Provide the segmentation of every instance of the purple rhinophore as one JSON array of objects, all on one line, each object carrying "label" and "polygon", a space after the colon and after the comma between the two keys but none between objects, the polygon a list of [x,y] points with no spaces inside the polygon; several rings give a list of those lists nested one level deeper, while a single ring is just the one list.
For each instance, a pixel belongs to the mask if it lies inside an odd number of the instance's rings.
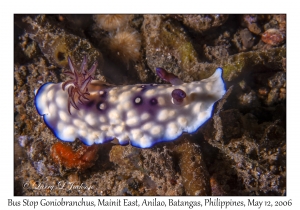
[{"label": "purple rhinophore", "polygon": [[167,73],[166,70],[162,69],[164,68],[157,67],[156,70],[156,74],[162,79],[166,81],[168,81],[166,77],[167,77]]},{"label": "purple rhinophore", "polygon": [[178,77],[173,74],[166,71],[165,69],[157,67],[156,70],[157,75],[162,79],[166,81],[171,83],[173,85],[181,85],[183,83]]}]

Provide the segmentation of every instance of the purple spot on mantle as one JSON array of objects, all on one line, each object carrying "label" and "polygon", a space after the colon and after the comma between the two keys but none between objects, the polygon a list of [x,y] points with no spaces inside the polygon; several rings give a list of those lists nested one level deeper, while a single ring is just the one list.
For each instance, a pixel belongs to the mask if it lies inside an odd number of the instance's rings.
[{"label": "purple spot on mantle", "polygon": [[183,90],[179,89],[174,89],[171,94],[174,100],[176,100],[178,102],[182,102],[183,100],[186,96],[186,94]]},{"label": "purple spot on mantle", "polygon": [[150,101],[151,106],[152,105],[156,105],[158,103],[156,98],[152,98]]}]

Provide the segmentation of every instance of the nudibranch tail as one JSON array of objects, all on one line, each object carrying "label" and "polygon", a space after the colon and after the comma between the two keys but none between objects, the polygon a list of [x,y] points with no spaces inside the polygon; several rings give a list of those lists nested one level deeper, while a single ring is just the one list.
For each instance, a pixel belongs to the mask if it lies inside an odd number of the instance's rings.
[{"label": "nudibranch tail", "polygon": [[222,76],[222,69],[218,67],[214,74],[206,79],[189,83],[184,83],[174,75],[161,68],[157,68],[158,76],[172,84],[143,84],[120,86],[112,86],[92,79],[97,66],[96,61],[88,71],[87,58],[84,56],[79,72],[74,66],[69,57],[70,70],[67,74],[72,78],[62,83],[55,84],[51,83],[44,84],[37,92],[35,99],[35,105],[39,114],[42,115],[45,122],[58,139],[71,142],[78,138],[87,145],[98,144],[116,140],[122,145],[130,144],[137,147],[144,148],[148,148],[159,142],[167,141],[171,141],[179,137],[183,132],[193,133],[204,123],[211,117],[214,103],[221,99],[226,92],[225,86]]}]

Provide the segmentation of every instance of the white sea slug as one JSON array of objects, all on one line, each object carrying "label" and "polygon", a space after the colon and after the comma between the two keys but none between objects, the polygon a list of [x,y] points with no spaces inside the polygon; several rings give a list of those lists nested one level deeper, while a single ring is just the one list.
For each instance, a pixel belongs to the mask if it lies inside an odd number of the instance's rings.
[{"label": "white sea slug", "polygon": [[93,75],[97,67],[96,61],[89,71],[87,68],[87,58],[85,56],[81,65],[80,71],[76,70],[70,58],[68,60],[71,71],[65,72],[72,78],[64,83],[47,83],[41,86],[37,92],[35,99],[35,105],[38,112],[43,117],[44,121],[58,139],[65,141],[71,142],[78,138],[87,145],[104,143],[116,139],[122,145],[130,144],[137,147],[144,148],[148,148],[159,142],[173,140],[180,136],[183,132],[191,133],[196,131],[205,121],[211,117],[214,103],[220,99],[226,93],[224,82],[222,78],[222,68],[217,68],[214,74],[208,78],[203,80],[189,83],[184,83],[174,75],[161,68],[156,69],[158,76],[172,84],[143,84],[120,86],[112,86],[93,79]]}]

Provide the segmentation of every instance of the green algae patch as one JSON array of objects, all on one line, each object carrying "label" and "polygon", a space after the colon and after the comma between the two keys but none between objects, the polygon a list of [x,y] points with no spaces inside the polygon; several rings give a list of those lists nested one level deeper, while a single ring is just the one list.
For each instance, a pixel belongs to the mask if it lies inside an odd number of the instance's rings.
[{"label": "green algae patch", "polygon": [[175,52],[171,53],[180,61],[180,66],[184,69],[188,69],[192,67],[197,61],[197,54],[191,42],[182,29],[182,28],[175,24],[171,22],[164,22],[161,26],[161,32],[160,37],[162,41],[163,45],[164,45],[169,49]]},{"label": "green algae patch", "polygon": [[283,65],[283,61],[286,56],[286,48],[282,47],[277,47],[279,48],[274,48],[267,50],[252,51],[248,52],[241,53],[231,56],[227,59],[222,61],[220,66],[223,68],[223,76],[224,80],[229,81],[231,81],[237,77],[238,77],[241,72],[246,71],[251,71],[255,70],[255,66],[261,65],[266,67],[266,68],[283,70],[284,69]]},{"label": "green algae patch", "polygon": [[178,48],[180,55],[182,63],[182,67],[184,68],[188,68],[197,61],[196,56],[197,56],[193,46],[190,42],[186,42]]}]

